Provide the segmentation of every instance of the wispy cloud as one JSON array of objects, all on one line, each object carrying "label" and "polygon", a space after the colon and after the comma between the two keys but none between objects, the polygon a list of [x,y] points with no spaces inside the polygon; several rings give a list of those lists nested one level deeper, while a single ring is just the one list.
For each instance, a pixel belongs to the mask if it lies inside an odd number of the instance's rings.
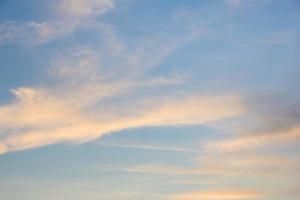
[{"label": "wispy cloud", "polygon": [[162,165],[150,164],[148,165],[143,165],[127,167],[126,169],[123,169],[123,171],[133,173],[143,173],[150,174],[169,175],[199,175],[210,174],[205,171],[198,168],[188,168],[165,165]]},{"label": "wispy cloud", "polygon": [[[191,97],[179,102],[173,101],[160,102],[153,105],[147,103],[142,105],[140,111],[132,111],[129,113],[124,113],[125,117],[119,116],[117,111],[108,110],[97,106],[98,102],[94,105],[81,105],[80,98],[76,102],[79,107],[72,104],[73,96],[67,99],[51,95],[46,92],[30,88],[21,88],[14,91],[17,98],[15,102],[9,105],[0,107],[1,128],[4,133],[1,141],[2,151],[9,151],[36,147],[62,141],[87,141],[98,137],[104,134],[123,129],[144,126],[163,125],[186,124],[193,124],[204,123],[226,117],[236,116],[241,111],[232,109],[239,103],[234,97]],[[84,94],[87,91],[77,91]],[[88,110],[85,106],[89,106]]]},{"label": "wispy cloud", "polygon": [[246,7],[250,7],[249,6],[253,8],[255,7],[259,7],[264,6],[267,2],[268,4],[269,0],[253,0],[249,1],[243,0],[225,0],[226,3],[229,8],[234,10],[241,9]]},{"label": "wispy cloud", "polygon": [[[157,88],[163,86],[176,86],[182,84],[185,80],[185,76],[174,73],[169,76],[146,77],[145,73],[155,67],[177,48],[193,40],[202,34],[201,28],[184,31],[178,35],[161,37],[144,39],[140,40],[135,47],[129,48],[120,41],[116,35],[112,26],[106,25],[95,26],[94,32],[101,32],[103,42],[100,47],[67,48],[57,57],[48,70],[49,76],[45,82],[35,87],[22,87],[12,90],[15,100],[8,104],[0,106],[1,151],[4,152],[32,148],[59,142],[81,142],[88,141],[109,133],[127,128],[133,128],[143,126],[172,125],[200,124],[238,115],[244,111],[238,96],[230,94],[224,95],[179,94],[165,95],[161,93],[153,95],[140,95],[140,91],[149,88]],[[65,1],[73,7],[67,15],[79,15],[79,18],[89,18],[91,12],[102,14],[105,9],[94,7],[89,8],[85,1]],[[106,8],[111,8],[113,4],[90,1]],[[80,4],[84,4],[82,12]],[[109,99],[115,100],[108,104]],[[61,9],[67,9],[68,6]]]},{"label": "wispy cloud", "polygon": [[228,138],[218,141],[214,141],[207,144],[206,143],[206,148],[211,150],[226,151],[234,151],[247,150],[251,149],[253,150],[270,145],[287,144],[294,142],[296,142],[298,138],[299,140],[300,134],[300,127],[296,126],[287,130],[275,131],[267,132],[263,132],[251,134],[238,136],[230,138]]},{"label": "wispy cloud", "polygon": [[169,198],[169,199],[174,200],[199,200],[197,199],[206,200],[228,200],[257,199],[257,198],[262,196],[262,194],[256,191],[238,190],[213,190],[209,191],[205,191],[193,192],[175,195],[174,196]]},{"label": "wispy cloud", "polygon": [[61,14],[63,17],[70,18],[84,18],[105,13],[108,10],[112,9],[114,6],[114,0],[63,0],[58,3],[57,8],[57,12]]},{"label": "wispy cloud", "polygon": [[[167,98],[163,95],[149,96],[145,97],[141,96],[139,100],[131,98],[130,102],[126,101],[126,96],[131,95],[140,89],[150,87],[157,87],[167,84],[174,84],[174,81],[161,81],[168,79],[153,78],[148,81],[122,77],[108,81],[103,80],[101,76],[98,76],[99,68],[97,62],[97,57],[94,51],[84,49],[81,50],[65,62],[58,61],[60,67],[55,67],[50,70],[51,79],[55,82],[38,88],[28,87],[24,87],[12,90],[16,99],[9,104],[0,106],[0,126],[2,134],[1,141],[1,151],[4,152],[32,148],[59,142],[82,142],[91,140],[114,131],[118,131],[123,129],[144,126],[169,125],[177,125],[206,123],[224,118],[239,115],[244,111],[238,96],[232,95],[215,96],[181,95],[177,94]],[[106,99],[116,97],[121,98],[121,100],[107,106]]]},{"label": "wispy cloud", "polygon": [[52,7],[46,12],[49,12],[49,19],[42,21],[38,20],[34,21],[21,22],[9,21],[0,22],[0,45],[4,43],[23,43],[33,45],[43,44],[44,43],[67,35],[75,31],[79,27],[84,25],[91,17],[103,14],[114,7],[114,0],[66,0],[60,1],[54,0],[49,7]]},{"label": "wispy cloud", "polygon": [[295,173],[300,163],[299,159],[290,158],[286,158],[282,156],[266,155],[262,156],[254,154],[248,153],[237,153],[233,154],[219,153],[207,153],[204,155],[198,155],[197,158],[198,165],[191,167],[181,167],[170,165],[161,165],[153,164],[133,166],[129,167],[124,170],[125,171],[133,173],[145,173],[167,175],[174,175],[197,176],[209,176],[222,178],[239,177],[241,176],[245,178],[248,177],[252,177],[261,179],[265,177],[265,178],[269,178],[271,176],[289,176]]},{"label": "wispy cloud", "polygon": [[110,143],[100,142],[102,141],[96,143],[98,144],[98,145],[110,147],[121,148],[138,149],[154,151],[166,151],[175,152],[192,153],[198,153],[201,151],[197,150],[188,148],[180,147],[171,147],[159,145],[146,145],[128,144]]},{"label": "wispy cloud", "polygon": [[242,0],[227,0],[227,3],[230,7],[235,8],[239,8],[241,6],[242,2]]}]

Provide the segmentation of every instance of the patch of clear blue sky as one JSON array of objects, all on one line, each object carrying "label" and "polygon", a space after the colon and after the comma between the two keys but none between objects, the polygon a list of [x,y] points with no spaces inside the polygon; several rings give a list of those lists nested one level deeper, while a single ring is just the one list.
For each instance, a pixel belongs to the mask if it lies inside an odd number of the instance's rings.
[{"label": "patch of clear blue sky", "polygon": [[[102,195],[121,192],[123,187],[130,191],[142,191],[146,189],[141,197],[145,195],[150,199],[153,194],[162,195],[173,190],[179,192],[185,189],[197,189],[199,184],[188,186],[179,186],[174,183],[168,183],[185,177],[185,175],[174,175],[166,174],[126,172],[126,169],[134,166],[159,164],[168,165],[174,165],[184,167],[194,166],[192,159],[201,153],[180,152],[160,150],[151,150],[135,148],[119,148],[112,146],[102,146],[101,143],[110,144],[118,144],[143,145],[155,147],[183,147],[197,150],[198,142],[204,139],[213,138],[217,132],[208,128],[199,126],[192,126],[188,127],[167,127],[145,128],[134,130],[126,130],[113,135],[109,135],[98,141],[80,145],[66,145],[60,144],[27,151],[11,153],[4,155],[0,157],[0,168],[1,174],[0,187],[0,191],[3,197],[10,197],[20,198],[19,194],[22,194],[33,199],[44,198],[55,199],[59,197],[65,199],[69,199],[68,195],[69,191],[77,187],[83,191],[74,190],[72,195],[76,194],[79,200],[83,198],[86,191],[92,199],[99,191]],[[9,188],[13,186],[18,189],[20,193],[11,194]],[[206,176],[198,176],[202,179],[206,179]],[[111,199],[117,199],[112,196]]]}]

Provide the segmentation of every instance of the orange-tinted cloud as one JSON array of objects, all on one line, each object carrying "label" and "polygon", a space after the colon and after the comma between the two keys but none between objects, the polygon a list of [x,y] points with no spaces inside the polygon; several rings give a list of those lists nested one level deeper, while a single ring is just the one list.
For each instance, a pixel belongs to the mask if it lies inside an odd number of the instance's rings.
[{"label": "orange-tinted cloud", "polygon": [[[100,106],[98,101],[94,104],[82,97],[78,98],[70,93],[70,97],[61,93],[61,97],[53,95],[45,90],[29,88],[21,88],[13,91],[16,96],[16,101],[10,104],[0,107],[0,126],[4,133],[0,141],[2,152],[7,151],[12,151],[37,147],[58,142],[82,142],[91,140],[114,131],[118,131],[127,128],[132,128],[144,126],[165,125],[200,124],[238,115],[242,112],[242,107],[237,97],[233,96],[213,96],[201,97],[197,96],[189,97],[179,100],[167,100],[163,99],[151,104],[148,102],[139,102],[140,110],[128,110],[122,115],[118,115],[118,110],[110,109]],[[93,97],[94,90],[79,90],[79,94],[86,94]],[[74,105],[74,97],[77,100]],[[89,106],[88,110],[85,106]]]},{"label": "orange-tinted cloud", "polygon": [[233,190],[223,190],[225,191],[219,190],[213,190],[211,191],[205,191],[193,192],[181,194],[176,195],[170,198],[172,200],[217,200],[238,200],[251,199],[255,199],[261,196],[262,195],[258,192],[254,191]]}]

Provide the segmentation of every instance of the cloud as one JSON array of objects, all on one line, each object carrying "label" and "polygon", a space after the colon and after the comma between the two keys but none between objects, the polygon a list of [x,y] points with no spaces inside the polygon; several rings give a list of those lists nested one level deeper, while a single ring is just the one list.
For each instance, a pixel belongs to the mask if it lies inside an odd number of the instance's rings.
[{"label": "cloud", "polygon": [[192,149],[181,147],[170,147],[166,146],[150,145],[142,145],[130,144],[126,144],[108,143],[99,142],[96,144],[99,144],[101,146],[105,146],[119,148],[139,149],[145,150],[156,151],[166,151],[175,152],[192,153],[198,153],[200,152],[194,149]]},{"label": "cloud", "polygon": [[108,10],[112,9],[114,6],[114,0],[64,0],[58,4],[57,8],[61,15],[68,18],[72,17],[73,18],[84,18],[105,13]]},{"label": "cloud", "polygon": [[263,147],[271,145],[275,146],[289,144],[295,142],[297,142],[300,137],[300,109],[299,98],[296,94],[277,95],[252,96],[243,101],[245,108],[245,113],[244,117],[247,123],[242,123],[242,128],[235,127],[238,134],[229,136],[226,138],[215,141],[208,142],[205,147],[210,150],[227,151],[254,150]]},{"label": "cloud", "polygon": [[[201,27],[196,25],[190,28],[189,24],[183,25],[179,34],[171,34],[174,27],[153,37],[136,40],[136,46],[129,48],[117,37],[113,26],[100,24],[94,27],[94,31],[101,33],[102,41],[100,47],[75,49],[68,49],[69,53],[64,53],[52,63],[53,67],[48,70],[50,82],[37,87],[21,87],[13,90],[16,100],[8,105],[0,106],[0,119],[3,119],[0,127],[3,133],[1,138],[3,142],[1,149],[15,150],[30,148],[63,141],[86,141],[110,132],[128,128],[143,126],[166,125],[209,124],[214,127],[213,122],[232,117],[243,115],[251,121],[256,120],[254,125],[260,129],[257,134],[249,134],[249,130],[244,131],[248,134],[234,141],[218,141],[213,144],[208,144],[209,148],[231,149],[256,145],[272,137],[275,141],[278,136],[268,136],[272,127],[281,125],[280,129],[286,129],[276,135],[284,135],[284,131],[290,131],[293,139],[295,134],[292,127],[298,120],[297,110],[292,109],[295,102],[279,102],[269,105],[269,98],[252,100],[245,102],[237,95],[216,95],[184,94],[174,93],[167,98],[163,94],[149,95],[140,95],[141,91],[162,86],[175,86],[184,83],[185,77],[176,73],[170,76],[152,77],[147,77],[145,72],[154,68],[176,49],[192,41],[202,35],[204,31]],[[114,7],[114,1],[108,0],[64,0],[55,5],[57,18],[46,22],[29,22],[19,25],[14,22],[5,22],[0,30],[8,31],[4,35],[7,41],[12,40],[16,37],[25,38],[31,38],[42,43],[52,38],[60,37],[73,31],[94,16],[103,14]],[[284,104],[290,105],[278,110],[278,105]],[[29,30],[20,35],[23,29]],[[107,103],[111,99],[115,103]],[[82,131],[80,134],[71,134]],[[43,111],[40,115],[38,111]]]},{"label": "cloud", "polygon": [[28,43],[28,44],[32,42],[36,44],[39,44],[50,40],[66,34],[66,33],[71,32],[71,28],[68,26],[64,26],[67,24],[60,24],[44,22],[29,22],[19,23],[12,21],[8,21],[0,23],[0,44],[9,43],[19,42],[24,43]]},{"label": "cloud", "polygon": [[[11,151],[37,147],[63,141],[74,141],[81,142],[90,140],[111,132],[121,130],[125,128],[131,128],[143,126],[163,125],[190,124],[204,123],[226,117],[236,116],[241,111],[232,108],[239,102],[233,97],[191,97],[177,101],[162,100],[161,102],[153,104],[143,103],[140,111],[134,110],[128,113],[124,113],[125,116],[118,116],[117,110],[107,110],[98,106],[99,102],[94,105],[88,103],[89,109],[85,109],[87,105],[78,99],[74,102],[73,96],[66,98],[62,98],[58,96],[54,96],[42,90],[31,88],[20,88],[13,91],[16,97],[15,102],[0,107],[0,127],[3,133],[1,139],[1,143],[2,151]],[[79,91],[79,93],[89,95],[88,91]],[[129,107],[136,108],[135,104]]]},{"label": "cloud", "polygon": [[0,44],[11,43],[19,43],[33,45],[38,45],[64,36],[73,32],[77,26],[74,22],[35,22],[35,21],[20,23],[12,21],[6,21],[1,23],[0,24]]},{"label": "cloud", "polygon": [[173,180],[170,181],[170,183],[178,185],[191,185],[189,186],[196,185],[210,185],[212,186],[217,184],[218,182],[218,181],[212,178],[205,179],[203,178],[199,179],[199,177],[195,176],[197,177],[191,178],[192,177],[186,178],[180,178]]},{"label": "cloud", "polygon": [[[131,166],[121,169],[121,172],[134,173],[136,177],[139,174],[145,174],[164,179],[171,183],[175,183],[180,188],[185,188],[186,184],[192,185],[193,188],[200,184],[202,188],[209,188],[208,190],[182,193],[169,195],[167,199],[216,199],[256,199],[277,197],[286,193],[286,189],[282,188],[282,181],[289,188],[295,188],[296,184],[294,177],[299,175],[300,160],[295,156],[290,156],[274,154],[246,152],[237,152],[233,153],[223,152],[212,152],[214,151],[195,155],[197,159],[197,164],[190,166],[182,166],[163,164],[148,164]],[[245,188],[251,188],[251,190],[238,190],[235,183],[239,183],[239,185]],[[225,190],[228,188],[236,188],[233,190]],[[269,185],[271,180],[272,186]],[[240,192],[244,191],[245,195]],[[279,183],[277,180],[281,180]]]},{"label": "cloud", "polygon": [[164,165],[159,165],[149,164],[151,165],[148,165],[132,166],[122,170],[124,171],[132,173],[148,173],[153,174],[172,175],[199,175],[203,174],[203,172],[197,169],[191,168],[181,168],[172,166]]},{"label": "cloud", "polygon": [[191,192],[182,194],[174,195],[174,197],[170,197],[169,199],[176,200],[200,200],[198,199],[205,200],[228,200],[257,199],[257,198],[263,196],[258,192],[254,191],[240,190],[210,190],[212,191],[207,191]]},{"label": "cloud", "polygon": [[54,40],[55,39],[63,37],[74,32],[78,28],[85,25],[87,21],[91,21],[91,17],[103,14],[110,10],[114,7],[114,0],[66,0],[60,1],[53,1],[54,6],[49,5],[52,9],[49,14],[50,17],[52,13],[52,17],[46,20],[42,21],[27,21],[23,22],[9,21],[0,22],[0,45],[6,43],[20,43],[33,45],[37,45]]},{"label": "cloud", "polygon": [[132,166],[128,167],[122,171],[133,173],[145,173],[165,175],[178,175],[191,177],[198,176],[218,177],[220,180],[224,177],[228,178],[232,177],[239,178],[250,178],[248,177],[263,179],[261,178],[266,178],[278,176],[289,176],[295,174],[300,164],[299,160],[297,159],[287,157],[271,155],[260,155],[252,153],[234,153],[236,154],[220,153],[206,152],[206,155],[197,155],[197,165],[192,167],[180,167],[171,165],[155,164],[151,164]]},{"label": "cloud", "polygon": [[[126,76],[114,76],[113,80],[108,80],[100,75],[101,65],[98,60],[98,52],[90,49],[81,49],[73,52],[70,56],[64,54],[62,60],[56,59],[56,65],[49,70],[49,76],[50,83],[45,83],[39,87],[23,87],[12,90],[15,100],[8,104],[0,106],[0,125],[1,135],[0,140],[1,152],[13,151],[38,147],[59,142],[85,142],[109,133],[127,128],[133,128],[143,126],[170,125],[179,125],[205,123],[233,116],[239,115],[243,109],[238,96],[231,95],[215,96],[183,95],[179,96],[175,94],[167,98],[163,95],[148,96],[135,96],[134,93],[149,88],[161,87],[163,85],[177,85],[180,78],[157,77],[142,80]],[[109,103],[106,99],[118,99]],[[113,70],[111,74],[119,72]]]},{"label": "cloud", "polygon": [[233,8],[237,8],[241,6],[241,0],[227,0],[227,4],[231,7]]},{"label": "cloud", "polygon": [[255,9],[254,10],[261,6],[264,6],[267,2],[268,4],[269,0],[253,0],[249,1],[243,0],[225,0],[226,3],[229,8],[234,10],[243,8],[247,8],[251,7]]},{"label": "cloud", "polygon": [[255,95],[248,97],[245,101],[245,105],[248,112],[249,117],[253,118],[255,123],[258,128],[251,132],[261,131],[265,131],[277,133],[275,132],[279,131],[289,129],[300,124],[300,97],[296,93],[290,92],[286,92],[281,94],[275,94]]},{"label": "cloud", "polygon": [[262,132],[254,134],[244,135],[239,136],[228,139],[228,138],[223,140],[210,142],[211,143],[206,144],[206,148],[211,150],[226,151],[237,151],[251,149],[255,149],[269,145],[284,144],[288,144],[292,142],[296,142],[299,137],[300,139],[300,126],[296,126],[287,130],[279,131],[266,132]]},{"label": "cloud", "polygon": [[[145,38],[138,40],[136,46],[129,48],[118,39],[112,26],[106,25],[96,26],[94,31],[102,34],[100,47],[90,47],[66,48],[50,63],[51,67],[47,69],[48,75],[44,82],[34,87],[21,87],[12,90],[15,100],[8,104],[0,107],[1,152],[12,151],[37,147],[58,142],[82,142],[94,139],[114,131],[143,126],[170,125],[178,125],[204,123],[240,114],[242,110],[239,97],[231,94],[225,95],[210,96],[194,94],[190,95],[173,93],[167,97],[161,93],[153,95],[147,95],[142,91],[151,88],[177,86],[185,82],[185,75],[180,75],[176,72],[166,76],[146,76],[145,72],[157,66],[160,62],[177,48],[197,38],[202,33],[196,34],[187,30],[181,34],[170,37]],[[35,24],[30,25],[47,38],[57,29],[52,29],[46,24]],[[14,24],[12,29],[17,28]]]},{"label": "cloud", "polygon": [[282,45],[291,43],[295,39],[297,32],[298,31],[292,30],[282,30],[284,31],[275,32],[267,35],[257,40],[258,45],[259,44],[268,45]]},{"label": "cloud", "polygon": [[[210,152],[212,153],[207,153],[207,156],[197,158],[201,168],[209,171],[213,174],[220,176],[231,177],[236,177],[243,176],[243,178],[251,177],[261,179],[261,181],[264,176],[266,178],[279,176],[283,177],[284,176],[288,177],[296,173],[299,166],[299,159],[295,159],[294,157],[286,157],[278,155],[273,155],[254,153],[249,152],[245,153],[236,153],[232,154],[224,153],[214,153]],[[222,157],[222,159],[218,158]]]}]

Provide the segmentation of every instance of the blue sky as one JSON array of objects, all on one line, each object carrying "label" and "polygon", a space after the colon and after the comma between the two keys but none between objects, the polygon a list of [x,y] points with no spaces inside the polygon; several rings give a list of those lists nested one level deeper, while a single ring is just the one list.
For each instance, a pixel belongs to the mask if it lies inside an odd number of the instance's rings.
[{"label": "blue sky", "polygon": [[233,200],[237,199],[246,200],[295,200],[300,198],[299,178],[300,100],[298,89],[300,83],[300,11],[300,3],[295,0],[278,1],[272,0],[218,0],[214,1],[180,0],[165,1],[161,0],[58,0],[48,1],[28,0],[24,1],[2,0],[0,4],[0,198],[12,200],[79,200],[83,199],[130,200]]}]

